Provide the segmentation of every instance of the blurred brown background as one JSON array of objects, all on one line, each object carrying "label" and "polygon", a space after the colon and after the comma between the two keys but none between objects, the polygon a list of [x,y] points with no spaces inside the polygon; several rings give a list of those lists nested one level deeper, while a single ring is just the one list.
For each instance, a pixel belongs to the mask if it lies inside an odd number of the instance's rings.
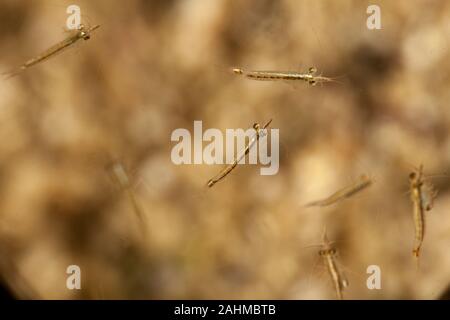
[{"label": "blurred brown background", "polygon": [[[411,204],[408,193],[408,173],[422,162],[428,175],[450,173],[450,73],[450,1],[353,1],[335,0],[227,1],[223,0],[147,1],[142,0],[112,1],[1,0],[0,5],[0,70],[6,71],[63,39],[67,5],[79,4],[87,22],[102,25],[89,40],[13,78],[0,82],[0,277],[20,298],[71,299],[164,299],[173,298],[334,299],[334,290],[313,244],[319,243],[324,226],[340,252],[340,260],[351,285],[343,295],[349,299],[438,299],[450,282],[450,179],[445,177],[432,179],[439,192],[434,208],[427,216],[427,227],[419,271],[411,254],[414,236]],[[170,160],[172,130],[183,127],[192,131],[194,120],[203,120],[203,128],[247,128],[272,118],[272,127],[280,129],[280,170],[276,176],[261,176],[257,165],[240,166],[209,191],[204,184],[223,167],[203,165],[174,165]],[[304,70],[313,65],[326,76],[340,77],[338,82],[313,87],[269,82],[255,82],[230,74],[229,68],[235,66],[252,69]],[[302,207],[307,202],[321,198],[350,183],[365,173],[377,181],[372,187],[344,202],[322,209]],[[131,190],[143,212],[145,223],[138,221],[128,194],[111,179],[109,168],[116,160],[124,165],[132,182]],[[73,264],[82,267],[82,291],[66,289],[66,267]],[[375,3],[381,6],[382,30],[366,29],[366,7]],[[382,267],[382,290],[368,290],[366,268],[373,263]]]}]

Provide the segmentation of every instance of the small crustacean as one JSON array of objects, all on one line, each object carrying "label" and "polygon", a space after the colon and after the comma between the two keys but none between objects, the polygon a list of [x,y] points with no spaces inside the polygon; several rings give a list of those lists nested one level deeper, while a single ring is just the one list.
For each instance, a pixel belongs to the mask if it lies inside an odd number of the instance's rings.
[{"label": "small crustacean", "polygon": [[320,200],[311,202],[305,205],[308,207],[313,206],[327,206],[335,203],[344,199],[348,198],[370,186],[374,181],[370,177],[366,175],[362,175],[359,180],[355,182],[351,185],[339,190],[328,197]]},{"label": "small crustacean", "polygon": [[349,283],[344,274],[340,269],[337,262],[337,249],[333,246],[333,242],[329,241],[327,236],[326,229],[323,232],[321,249],[319,250],[319,254],[322,258],[325,265],[335,288],[337,298],[342,301],[343,297],[343,290],[348,287]]},{"label": "small crustacean", "polygon": [[436,197],[437,193],[432,184],[424,179],[423,174],[423,165],[420,165],[416,171],[410,173],[409,177],[411,200],[413,204],[413,215],[415,230],[415,242],[413,250],[413,254],[417,259],[419,256],[425,234],[425,211],[430,211],[433,207],[434,198]]},{"label": "small crustacean", "polygon": [[249,142],[241,153],[236,157],[232,163],[228,165],[221,171],[215,176],[209,180],[208,179],[207,186],[210,188],[214,186],[218,182],[227,176],[237,165],[249,152],[255,143],[256,144],[263,135],[265,129],[269,126],[273,119],[271,119],[261,128],[259,124],[257,123],[254,124],[253,127],[256,133]]},{"label": "small crustacean", "polygon": [[91,33],[100,27],[100,25],[95,25],[92,27],[87,27],[81,24],[77,29],[69,31],[70,35],[65,39],[54,45],[46,50],[40,54],[28,60],[20,66],[11,72],[5,74],[7,78],[17,75],[31,67],[36,65],[52,57],[61,52],[65,49],[69,48],[81,39],[85,40],[89,40],[91,36]]},{"label": "small crustacean", "polygon": [[335,79],[327,77],[320,75],[316,75],[317,71],[316,67],[310,67],[308,72],[304,73],[292,71],[247,71],[240,68],[233,68],[232,72],[236,74],[245,76],[247,78],[252,80],[267,81],[277,81],[281,80],[288,81],[304,81],[308,83],[313,86],[318,83],[331,82],[335,81]]}]

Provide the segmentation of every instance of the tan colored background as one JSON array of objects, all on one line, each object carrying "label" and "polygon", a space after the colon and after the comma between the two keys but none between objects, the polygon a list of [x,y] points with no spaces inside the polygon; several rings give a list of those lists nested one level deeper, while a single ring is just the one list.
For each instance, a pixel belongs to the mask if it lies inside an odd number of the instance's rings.
[{"label": "tan colored background", "polygon": [[[2,0],[0,4],[0,70],[7,70],[63,39],[67,4],[79,3],[88,22],[102,24],[90,40],[14,78],[0,82],[0,274],[19,297],[77,299],[139,298],[334,299],[333,288],[314,248],[305,247],[319,243],[324,225],[338,248],[350,285],[344,296],[349,299],[436,299],[450,283],[450,179],[441,177],[432,180],[439,192],[434,208],[427,216],[427,232],[418,272],[411,254],[414,234],[407,176],[413,167],[423,163],[427,174],[444,174],[450,172],[450,73],[450,1],[377,1],[382,10],[382,31],[369,31],[366,27],[368,1],[247,1],[203,0],[169,1],[109,1]],[[202,120],[204,128],[245,128],[273,117],[273,127],[280,129],[280,171],[275,176],[260,176],[258,166],[241,166],[210,191],[205,188],[206,181],[222,167],[204,165],[176,166],[170,161],[171,133],[175,128],[192,128],[194,120]],[[243,80],[227,72],[232,65],[253,69],[304,70],[315,65],[326,76],[342,76],[338,82],[315,87]],[[327,195],[357,179],[362,174],[370,174],[376,181],[374,186],[347,201],[322,209],[304,209],[303,204]],[[127,196],[110,177],[106,168],[114,161],[122,161],[133,180],[133,190],[145,215],[146,237]],[[71,291],[65,288],[67,265],[78,264],[82,270],[82,291]],[[382,271],[382,290],[368,291],[365,285],[367,265],[378,264]]]}]

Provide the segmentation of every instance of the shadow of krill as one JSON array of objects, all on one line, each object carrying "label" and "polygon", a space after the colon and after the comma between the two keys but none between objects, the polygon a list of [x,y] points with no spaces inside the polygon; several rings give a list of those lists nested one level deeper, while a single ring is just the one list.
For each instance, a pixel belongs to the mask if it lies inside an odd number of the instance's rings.
[{"label": "shadow of krill", "polygon": [[318,206],[327,206],[338,202],[348,198],[361,191],[367,188],[373,184],[374,180],[366,175],[362,175],[356,182],[351,185],[339,190],[328,197],[320,200],[311,202],[306,204],[305,207]]},{"label": "shadow of krill", "polygon": [[109,166],[108,170],[111,174],[114,181],[127,196],[129,200],[133,210],[135,213],[144,236],[147,234],[147,230],[146,223],[147,222],[145,214],[140,205],[136,195],[129,177],[122,163],[118,162],[115,162]]}]

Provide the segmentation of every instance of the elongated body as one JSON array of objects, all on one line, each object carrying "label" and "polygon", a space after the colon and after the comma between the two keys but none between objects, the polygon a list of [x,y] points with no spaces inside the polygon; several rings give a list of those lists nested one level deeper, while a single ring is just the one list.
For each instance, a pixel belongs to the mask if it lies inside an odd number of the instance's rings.
[{"label": "elongated body", "polygon": [[338,191],[326,198],[306,204],[306,206],[327,206],[335,203],[344,199],[348,198],[357,193],[365,189],[370,186],[374,181],[366,175],[362,175],[355,183],[342,189]]},{"label": "elongated body", "polygon": [[330,82],[334,80],[327,77],[319,76],[315,75],[317,71],[315,67],[311,67],[307,73],[303,73],[291,71],[246,71],[240,68],[233,68],[232,70],[235,74],[242,75],[249,79],[253,80],[266,81],[276,81],[280,80],[291,81],[303,81],[307,82],[311,85],[315,85],[320,82]]},{"label": "elongated body", "polygon": [[417,258],[419,257],[421,248],[425,234],[425,225],[426,221],[425,216],[425,212],[431,210],[433,206],[433,202],[436,195],[436,192],[431,184],[431,183],[425,181],[423,177],[423,165],[421,165],[417,171],[409,174],[411,200],[413,204],[413,217],[415,229],[415,242],[413,250],[413,255]]},{"label": "elongated body", "polygon": [[325,266],[329,274],[335,289],[336,295],[339,300],[343,300],[343,290],[349,285],[348,281],[345,276],[341,271],[338,266],[337,259],[337,251],[332,242],[329,241],[327,237],[326,231],[324,231],[323,238],[322,248],[319,250],[319,254],[322,258]]},{"label": "elongated body", "polygon": [[100,27],[100,25],[96,25],[87,29],[84,25],[80,25],[78,29],[71,31],[71,35],[65,39],[49,48],[45,51],[35,57],[31,58],[19,67],[14,71],[8,74],[8,77],[14,76],[29,68],[42,62],[52,57],[75,44],[78,41],[82,39],[85,40],[89,40],[93,31]]},{"label": "elongated body", "polygon": [[236,157],[232,163],[227,166],[215,176],[207,182],[207,186],[210,188],[214,186],[218,182],[227,176],[237,165],[249,152],[255,143],[258,142],[261,136],[261,130],[267,128],[273,120],[271,119],[265,124],[262,129],[260,127],[259,123],[254,124],[253,128],[257,131],[250,141],[246,146],[242,152]]}]

